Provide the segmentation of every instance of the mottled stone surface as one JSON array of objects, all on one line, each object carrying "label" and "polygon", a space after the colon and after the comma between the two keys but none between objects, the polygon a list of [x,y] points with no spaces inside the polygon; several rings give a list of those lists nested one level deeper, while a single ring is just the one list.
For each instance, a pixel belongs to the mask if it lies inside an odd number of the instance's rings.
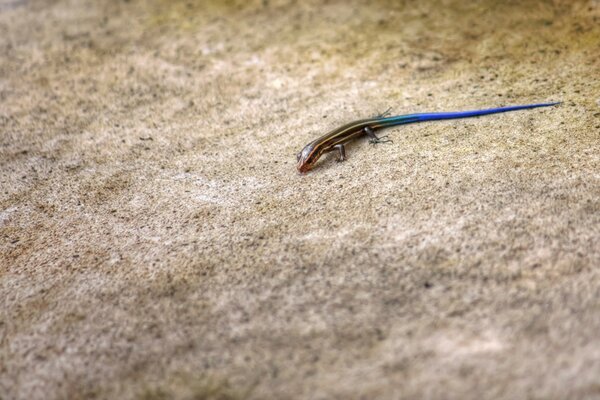
[{"label": "mottled stone surface", "polygon": [[[600,11],[599,1],[369,1],[182,1],[0,0],[0,399],[374,399],[441,399],[600,398]],[[328,155],[312,173],[300,177],[295,170],[295,152],[316,136],[349,120],[370,116],[391,106],[395,113],[458,110],[560,100],[562,106],[472,119],[425,123],[389,129],[393,144],[370,146],[365,139],[348,146],[348,162],[338,164]]]}]

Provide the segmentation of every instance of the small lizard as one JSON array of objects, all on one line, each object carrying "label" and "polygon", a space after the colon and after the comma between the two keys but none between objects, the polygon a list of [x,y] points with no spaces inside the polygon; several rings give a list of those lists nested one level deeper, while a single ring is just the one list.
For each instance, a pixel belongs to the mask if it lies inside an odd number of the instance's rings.
[{"label": "small lizard", "polygon": [[329,132],[306,145],[301,152],[297,154],[297,168],[299,172],[305,173],[312,169],[317,161],[324,153],[338,150],[338,162],[346,160],[344,143],[364,135],[369,136],[369,142],[373,144],[388,142],[392,140],[382,140],[388,136],[377,137],[375,131],[381,129],[404,124],[426,121],[449,119],[465,118],[498,113],[557,105],[561,102],[547,103],[513,106],[480,110],[456,112],[425,113],[411,114],[387,117],[387,112],[372,118],[353,121]]}]

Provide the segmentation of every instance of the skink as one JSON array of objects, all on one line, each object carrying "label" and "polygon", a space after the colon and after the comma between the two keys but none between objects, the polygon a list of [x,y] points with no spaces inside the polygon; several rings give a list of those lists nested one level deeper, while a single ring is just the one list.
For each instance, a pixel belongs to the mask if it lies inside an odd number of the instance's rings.
[{"label": "skink", "polygon": [[386,128],[404,124],[426,121],[463,118],[541,107],[547,107],[560,104],[560,102],[553,103],[544,103],[478,110],[455,112],[421,113],[386,117],[386,113],[373,118],[353,121],[329,132],[306,145],[301,152],[297,154],[297,168],[299,172],[305,173],[312,169],[319,158],[325,153],[332,151],[338,151],[338,161],[344,161],[346,158],[344,144],[363,135],[368,136],[371,144],[380,143],[390,141],[376,135],[375,131]]}]

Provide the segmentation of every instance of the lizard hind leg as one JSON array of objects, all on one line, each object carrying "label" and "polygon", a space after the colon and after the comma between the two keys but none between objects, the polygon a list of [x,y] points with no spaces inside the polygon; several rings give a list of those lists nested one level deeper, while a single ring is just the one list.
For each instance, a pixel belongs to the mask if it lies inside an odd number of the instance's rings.
[{"label": "lizard hind leg", "polygon": [[[386,143],[393,143],[392,139],[387,139],[388,135],[383,136],[381,137],[377,137],[374,131],[370,127],[366,127],[363,129],[365,133],[369,138],[369,143],[371,144]],[[384,139],[386,140],[381,140]]]},{"label": "lizard hind leg", "polygon": [[384,118],[390,115],[391,113],[391,107],[390,107],[385,111],[375,116],[374,118]]}]

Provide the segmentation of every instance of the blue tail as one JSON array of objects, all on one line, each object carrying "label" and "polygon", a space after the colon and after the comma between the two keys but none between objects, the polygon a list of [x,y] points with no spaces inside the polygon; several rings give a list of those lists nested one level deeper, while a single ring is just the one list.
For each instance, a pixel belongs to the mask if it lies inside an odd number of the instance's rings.
[{"label": "blue tail", "polygon": [[504,107],[488,109],[457,112],[418,113],[414,114],[402,115],[385,118],[380,119],[375,127],[378,128],[388,127],[416,122],[438,120],[464,118],[507,112],[519,110],[553,106],[561,103],[559,102],[554,102],[552,103],[545,103]]},{"label": "blue tail", "polygon": [[552,103],[545,103],[525,105],[513,106],[480,110],[477,110],[458,112],[423,113],[411,115],[418,121],[424,121],[448,119],[465,118],[478,116],[512,111],[542,107],[550,107],[561,103],[559,102],[554,102]]}]

